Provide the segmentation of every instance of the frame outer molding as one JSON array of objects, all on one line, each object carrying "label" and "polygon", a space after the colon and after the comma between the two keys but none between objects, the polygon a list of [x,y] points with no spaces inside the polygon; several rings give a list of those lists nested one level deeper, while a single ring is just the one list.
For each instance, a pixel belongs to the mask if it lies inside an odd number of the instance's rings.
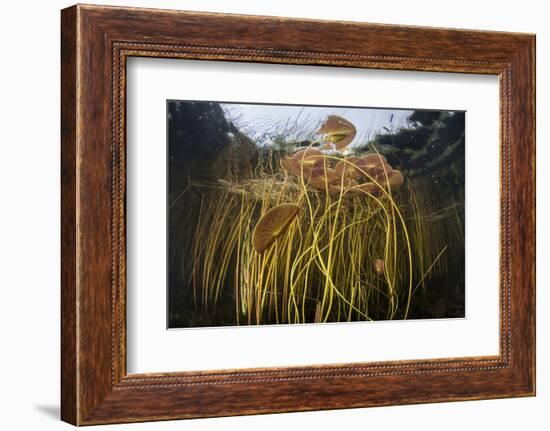
[{"label": "frame outer molding", "polygon": [[[535,395],[535,39],[533,35],[320,21],[79,5],[62,10],[61,29],[61,142],[62,235],[61,338],[61,419],[75,425],[357,407]],[[125,59],[130,55],[157,57],[359,67],[496,74],[501,78],[501,350],[499,357],[468,358],[223,371],[215,372],[126,375],[125,353]]]},{"label": "frame outer molding", "polygon": [[61,210],[61,316],[61,419],[74,424],[78,423],[78,389],[77,338],[77,303],[76,294],[77,290],[76,277],[77,272],[76,263],[77,249],[76,231],[77,195],[76,162],[77,86],[77,12],[75,7],[63,11],[61,19]]}]

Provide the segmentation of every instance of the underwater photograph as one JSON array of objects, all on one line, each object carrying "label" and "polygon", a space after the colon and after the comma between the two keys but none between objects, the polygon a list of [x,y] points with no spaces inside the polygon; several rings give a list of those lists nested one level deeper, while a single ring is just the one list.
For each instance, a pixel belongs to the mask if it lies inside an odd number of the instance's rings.
[{"label": "underwater photograph", "polygon": [[293,324],[307,324],[465,317],[465,111],[238,103],[234,102],[167,100],[167,286],[168,328]]}]

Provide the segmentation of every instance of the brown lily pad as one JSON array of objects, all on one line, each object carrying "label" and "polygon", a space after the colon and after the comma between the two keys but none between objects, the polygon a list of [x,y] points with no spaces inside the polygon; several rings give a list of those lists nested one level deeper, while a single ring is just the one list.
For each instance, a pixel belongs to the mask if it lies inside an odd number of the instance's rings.
[{"label": "brown lily pad", "polygon": [[400,171],[398,170],[393,170],[389,176],[388,179],[388,183],[389,187],[393,190],[396,190],[400,188],[404,182],[404,177]]},{"label": "brown lily pad", "polygon": [[366,194],[375,196],[380,195],[381,191],[380,186],[374,183],[370,182],[366,183],[364,183],[356,185],[352,190],[354,194],[360,194],[364,195]]},{"label": "brown lily pad", "polygon": [[292,156],[293,161],[305,167],[313,167],[323,163],[324,154],[318,149],[310,147],[305,149],[300,150]]},{"label": "brown lily pad", "polygon": [[324,181],[325,177],[330,184],[339,184],[340,177],[334,169],[328,166],[324,165],[320,165],[313,168],[311,174],[312,172],[312,177],[321,177]]},{"label": "brown lily pad", "polygon": [[362,174],[360,167],[358,164],[361,160],[359,157],[354,156],[350,156],[344,160],[339,160],[336,164],[334,169],[339,178],[343,176],[345,180],[349,181],[350,180],[359,178]]},{"label": "brown lily pad", "polygon": [[299,207],[294,204],[286,203],[288,204],[282,204],[268,210],[260,219],[256,225],[252,237],[252,243],[254,248],[257,253],[261,253],[267,249],[287,228],[297,215],[299,211]]},{"label": "brown lily pad", "polygon": [[300,163],[292,157],[287,157],[280,160],[281,167],[294,175],[299,178],[302,177],[307,181],[311,176],[312,174],[312,167],[304,165],[300,165]]},{"label": "brown lily pad", "polygon": [[336,185],[331,183],[328,178],[321,175],[313,176],[309,179],[309,185],[314,188],[321,191],[328,191],[329,194],[338,194],[341,192],[341,188]]},{"label": "brown lily pad", "polygon": [[368,175],[378,181],[386,181],[387,177],[389,177],[393,171],[392,167],[389,164],[385,163],[384,164],[370,167],[366,167],[364,170],[368,173]]},{"label": "brown lily pad", "polygon": [[356,128],[351,122],[337,115],[330,115],[324,123],[320,127],[317,132],[319,134],[326,135],[326,140],[335,145],[336,149],[342,150],[348,146],[352,142],[356,135]]}]

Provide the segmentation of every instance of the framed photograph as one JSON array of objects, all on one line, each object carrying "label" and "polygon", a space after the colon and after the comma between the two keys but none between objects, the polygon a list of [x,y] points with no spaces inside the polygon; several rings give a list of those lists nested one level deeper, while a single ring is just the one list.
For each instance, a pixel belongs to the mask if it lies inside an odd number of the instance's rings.
[{"label": "framed photograph", "polygon": [[61,419],[82,425],[528,396],[535,395],[535,40],[534,35],[81,5],[62,10],[62,386]]}]

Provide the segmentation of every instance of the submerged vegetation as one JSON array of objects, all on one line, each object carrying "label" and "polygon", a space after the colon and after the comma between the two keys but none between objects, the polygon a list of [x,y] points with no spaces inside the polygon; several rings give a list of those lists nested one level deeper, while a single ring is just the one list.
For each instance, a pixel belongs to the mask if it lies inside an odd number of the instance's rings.
[{"label": "submerged vegetation", "polygon": [[[463,258],[463,211],[454,203],[434,211],[432,197],[426,194],[422,185],[391,165],[375,146],[351,154],[346,149],[356,134],[355,126],[344,118],[332,115],[317,129],[317,139],[297,148],[286,146],[282,152],[269,147],[260,148],[255,164],[248,176],[231,176],[215,181],[190,181],[183,192],[195,209],[179,222],[182,227],[181,281],[186,307],[174,313],[179,326],[301,323],[404,319],[424,316],[414,307],[416,296],[433,297],[433,291],[426,293],[426,286],[432,277],[444,279],[453,261]],[[462,247],[450,247],[451,243],[462,241]]]}]

